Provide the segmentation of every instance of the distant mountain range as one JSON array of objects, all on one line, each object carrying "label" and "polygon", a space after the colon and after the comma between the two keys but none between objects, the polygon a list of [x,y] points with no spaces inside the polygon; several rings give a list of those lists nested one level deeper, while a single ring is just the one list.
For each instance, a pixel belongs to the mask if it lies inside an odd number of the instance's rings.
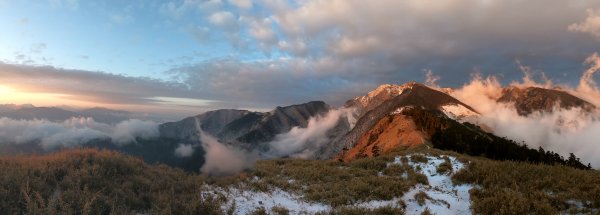
[{"label": "distant mountain range", "polygon": [[115,124],[122,121],[127,120],[132,118],[132,113],[126,111],[114,110],[106,108],[97,107],[75,111],[68,110],[57,107],[37,107],[30,104],[19,105],[9,104],[0,105],[0,117],[4,117],[17,120],[24,120],[45,119],[54,122],[61,122],[76,117],[91,117],[97,122],[109,124]]},{"label": "distant mountain range", "polygon": [[[295,129],[307,129],[311,120],[322,119],[334,110],[345,110],[345,117],[340,116],[334,124],[323,131],[326,144],[317,145],[311,158],[320,159],[335,159],[347,161],[358,158],[376,156],[400,148],[405,148],[431,142],[438,147],[444,140],[439,137],[458,138],[466,144],[473,138],[485,139],[489,145],[499,144],[510,145],[513,141],[498,137],[469,120],[480,116],[478,111],[448,94],[452,89],[436,89],[414,82],[400,85],[382,85],[365,95],[348,100],[341,109],[336,109],[320,100],[307,103],[275,108],[268,112],[254,112],[246,110],[223,109],[211,111],[174,122],[159,124],[159,137],[152,139],[136,139],[137,143],[121,145],[111,143],[109,139],[96,139],[83,145],[119,150],[133,155],[140,156],[150,163],[159,162],[181,167],[190,170],[198,170],[204,162],[206,150],[200,139],[201,131],[214,137],[223,145],[239,149],[248,153],[256,153],[267,157],[272,150],[272,142]],[[497,102],[513,104],[519,115],[527,115],[537,111],[552,112],[556,107],[565,109],[577,107],[590,112],[596,108],[593,104],[559,89],[528,88],[506,87]],[[73,117],[93,117],[97,122],[113,123],[127,119],[132,115],[128,112],[99,108],[93,108],[75,112],[58,108],[36,107],[29,105],[17,106],[5,105],[0,107],[0,117],[26,120],[43,118],[52,121],[61,121]],[[174,152],[183,145],[189,145],[193,151],[190,156],[178,156]],[[474,153],[484,153],[485,148],[473,148],[467,145],[461,145]],[[3,148],[18,152],[19,148],[6,143]],[[305,141],[314,141],[309,137]]]}]

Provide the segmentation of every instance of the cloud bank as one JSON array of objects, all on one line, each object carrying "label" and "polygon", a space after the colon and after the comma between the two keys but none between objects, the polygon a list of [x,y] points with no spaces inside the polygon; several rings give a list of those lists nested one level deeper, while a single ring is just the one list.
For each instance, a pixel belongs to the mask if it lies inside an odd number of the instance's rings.
[{"label": "cloud bank", "polygon": [[214,137],[206,133],[202,130],[198,119],[196,119],[196,127],[200,141],[206,153],[204,158],[205,162],[200,170],[203,174],[212,175],[229,175],[238,173],[254,165],[254,164],[259,158],[257,154],[232,147],[221,143]]},{"label": "cloud bank", "polygon": [[[596,50],[598,40],[586,33],[595,31],[598,12],[593,8],[600,8],[600,3],[592,1],[551,1],[536,0],[524,2],[519,0],[497,1],[458,0],[426,1],[417,0],[368,2],[359,0],[343,1],[300,1],[291,3],[283,1],[259,1],[251,6],[256,10],[246,11],[229,10],[226,2],[198,2],[198,8],[206,8],[210,4],[212,10],[201,10],[209,15],[205,18],[214,25],[224,26],[235,26],[240,38],[230,46],[238,47],[240,43],[247,43],[235,55],[212,59],[195,64],[173,68],[169,72],[208,98],[249,103],[259,101],[251,105],[265,104],[269,106],[321,99],[335,105],[340,105],[348,98],[354,97],[383,83],[403,83],[412,80],[423,81],[423,70],[435,70],[443,85],[455,87],[465,83],[462,78],[477,70],[484,76],[493,74],[504,79],[506,84],[520,77],[519,69],[515,69],[514,60],[520,59],[544,70],[549,80],[565,83],[576,83],[579,77],[567,72],[582,69],[581,60]],[[255,56],[262,51],[265,57],[247,59],[246,53]],[[186,1],[178,6],[189,8],[190,2]],[[232,15],[238,19],[224,19]],[[530,11],[539,11],[534,16]]]},{"label": "cloud bank", "polygon": [[281,157],[289,156],[299,158],[312,158],[324,144],[328,144],[332,139],[327,136],[328,132],[340,122],[340,119],[345,120],[349,120],[349,117],[352,117],[351,110],[347,109],[330,110],[325,116],[318,116],[310,118],[307,127],[294,127],[289,132],[277,135],[273,141],[268,143],[271,150],[266,153],[270,156]]},{"label": "cloud bank", "polygon": [[[228,175],[238,173],[253,166],[256,161],[260,159],[269,159],[287,157],[310,159],[326,144],[332,140],[328,135],[330,131],[336,127],[342,120],[347,120],[351,129],[355,122],[350,109],[338,109],[336,110],[330,110],[327,114],[310,118],[307,127],[294,127],[290,131],[276,135],[273,141],[264,144],[269,149],[265,151],[258,150],[250,151],[238,148],[231,145],[221,143],[215,138],[200,129],[199,121],[196,122],[197,129],[202,146],[206,152],[205,157],[205,163],[200,170],[205,174],[212,175]],[[185,147],[180,144],[180,148]]]},{"label": "cloud bank", "polygon": [[[475,75],[471,82],[456,90],[451,95],[469,105],[481,113],[481,117],[475,122],[489,127],[497,135],[518,141],[523,141],[531,148],[543,147],[545,149],[554,151],[564,156],[568,156],[568,153],[572,153],[581,158],[583,163],[591,163],[594,168],[600,168],[600,159],[597,155],[600,151],[600,144],[597,140],[597,134],[600,129],[600,111],[597,109],[590,112],[579,108],[565,109],[556,108],[551,112],[538,112],[525,116],[519,115],[512,104],[500,103],[496,102],[502,94],[503,86],[496,77],[490,76],[484,79],[479,75]],[[522,70],[525,74],[522,82],[513,82],[511,86],[523,88],[528,87],[539,87],[550,89],[557,87],[597,105],[600,100],[598,88],[592,78],[593,74],[600,69],[598,56],[595,52],[585,62],[590,66],[583,73],[578,87],[570,87],[566,85],[549,85],[548,82],[538,83],[532,77],[531,69]]]},{"label": "cloud bank", "polygon": [[[438,84],[451,87],[460,86],[465,81],[461,78],[477,70],[484,76],[492,74],[502,78],[506,84],[520,77],[520,73],[514,66],[514,60],[519,59],[545,71],[548,79],[554,82],[576,84],[579,76],[568,72],[582,69],[581,61],[598,49],[598,22],[600,2],[573,0],[558,1],[528,0],[443,0],[435,1],[407,0],[403,1],[387,0],[372,2],[359,0],[335,1],[312,0],[291,2],[274,0],[250,1],[211,1],[181,0],[149,4],[140,11],[131,11],[161,19],[159,24],[153,18],[147,22],[161,31],[168,40],[182,39],[181,35],[188,34],[192,47],[219,54],[202,56],[195,53],[173,53],[184,59],[164,67],[168,70],[156,77],[170,77],[159,80],[87,71],[60,69],[48,67],[0,64],[0,80],[22,86],[32,92],[58,93],[74,99],[117,104],[158,105],[158,97],[174,97],[215,101],[204,110],[224,107],[265,108],[311,100],[324,100],[330,104],[341,105],[345,100],[359,95],[384,83],[403,83],[413,80],[424,82],[423,70],[434,70],[440,79]],[[145,47],[143,41],[156,41],[143,37],[140,47]],[[33,51],[44,50],[42,45]],[[123,59],[139,58],[134,56],[128,56]],[[174,109],[163,108],[164,113]],[[181,45],[178,41],[166,41]],[[169,59],[156,59],[161,62]]]},{"label": "cloud bank", "polygon": [[16,120],[5,118],[0,118],[0,143],[5,144],[21,144],[38,142],[41,147],[46,150],[51,150],[60,147],[75,147],[95,139],[109,139],[118,144],[127,144],[135,142],[137,138],[150,139],[159,135],[158,126],[156,123],[134,119],[124,121],[113,126],[106,124],[96,122],[91,118],[72,118],[63,122],[52,122],[45,120]]}]

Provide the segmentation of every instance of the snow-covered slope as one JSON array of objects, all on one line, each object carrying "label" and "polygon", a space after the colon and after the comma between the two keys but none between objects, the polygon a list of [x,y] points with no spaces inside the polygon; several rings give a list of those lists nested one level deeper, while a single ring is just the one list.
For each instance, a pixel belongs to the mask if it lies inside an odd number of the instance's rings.
[{"label": "snow-covered slope", "polygon": [[[421,163],[409,162],[409,164],[418,169],[421,169],[421,173],[426,175],[430,185],[418,185],[403,196],[402,199],[405,203],[407,207],[405,211],[407,215],[414,214],[420,214],[426,209],[435,214],[471,214],[470,207],[470,199],[469,190],[474,187],[471,185],[452,185],[451,175],[437,172],[437,167],[445,161],[442,157],[427,156],[427,163]],[[455,172],[465,167],[464,164],[459,161],[454,157],[448,157],[452,164],[452,171]],[[419,204],[414,196],[423,191],[428,197],[424,204]],[[397,158],[394,163],[402,162]]]},{"label": "snow-covered slope", "polygon": [[[346,207],[373,209],[389,206],[397,208],[404,208],[406,214],[420,214],[427,209],[434,214],[471,214],[470,206],[471,206],[469,191],[474,186],[468,185],[453,185],[451,178],[454,173],[464,168],[464,164],[454,157],[450,156],[438,156],[420,154],[416,155],[399,156],[387,165],[410,165],[411,168],[427,177],[428,185],[418,184],[407,192],[390,200],[375,200],[355,203]],[[234,214],[248,214],[262,208],[269,213],[276,207],[288,209],[289,214],[308,214],[325,213],[335,210],[333,206],[318,202],[311,202],[304,199],[302,193],[290,192],[279,188],[275,188],[267,192],[252,191],[247,186],[231,187],[226,189],[208,186],[207,191],[203,192],[203,197],[223,195],[228,200],[220,207],[224,211],[234,210]],[[444,173],[438,173],[437,168],[447,160],[451,163],[451,170]],[[413,162],[413,156],[427,157],[427,162]],[[415,195],[425,193],[424,201],[417,201]],[[401,162],[407,159],[409,164]],[[262,180],[257,177],[250,180]],[[295,183],[291,179],[288,183]]]},{"label": "snow-covered slope", "polygon": [[462,105],[458,104],[446,104],[448,105],[441,106],[440,109],[445,114],[449,117],[453,119],[461,121],[464,120],[468,120],[475,117],[479,116],[479,114]]},{"label": "snow-covered slope", "polygon": [[[248,214],[262,207],[266,209],[266,211],[270,211],[275,207],[281,207],[288,210],[290,214],[314,214],[320,212],[325,212],[331,210],[331,207],[327,205],[318,203],[313,203],[302,200],[302,196],[298,195],[279,189],[269,192],[261,192],[246,190],[235,188],[230,188],[226,190],[219,188],[215,188],[214,192],[224,195],[228,201],[222,205],[222,210],[225,211],[233,209],[235,215],[236,214],[243,215]],[[207,192],[203,195],[213,195]]]}]

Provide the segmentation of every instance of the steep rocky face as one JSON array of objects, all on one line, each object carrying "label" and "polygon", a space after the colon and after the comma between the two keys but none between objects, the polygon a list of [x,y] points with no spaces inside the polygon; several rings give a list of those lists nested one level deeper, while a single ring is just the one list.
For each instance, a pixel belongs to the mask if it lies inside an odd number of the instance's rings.
[{"label": "steep rocky face", "polygon": [[239,142],[252,144],[270,141],[278,134],[287,132],[294,127],[307,127],[309,118],[327,113],[332,107],[321,101],[314,101],[303,104],[276,108],[272,111],[267,113],[257,114],[238,119],[229,124],[218,136],[225,140],[232,141],[234,140]]},{"label": "steep rocky face", "polygon": [[374,127],[361,135],[356,144],[356,145],[338,157],[340,159],[347,161],[359,158],[370,157],[375,157],[391,151],[396,148],[413,146],[425,143],[429,139],[428,136],[419,129],[417,127],[411,118],[398,112],[388,115],[377,122]]},{"label": "steep rocky face", "polygon": [[210,111],[193,117],[189,117],[177,122],[172,122],[161,124],[159,128],[160,134],[161,137],[185,140],[198,140],[198,132],[196,126],[196,119],[200,122],[202,130],[214,136],[221,132],[227,125],[236,120],[251,114],[251,112],[246,110],[240,110],[224,109],[220,110]]},{"label": "steep rocky face", "polygon": [[[394,123],[385,123],[386,117],[391,114],[401,113],[403,108],[412,107],[417,107],[425,109],[434,110],[441,112],[443,108],[452,105],[461,107],[474,113],[478,113],[474,109],[447,94],[430,88],[421,84],[413,83],[406,84],[407,87],[401,94],[391,99],[385,101],[374,108],[368,111],[359,119],[354,128],[343,137],[333,143],[330,147],[328,151],[324,152],[322,156],[335,156],[338,152],[347,153],[347,151],[352,151],[357,144],[373,143],[377,138],[372,139],[370,136],[374,133],[383,133],[381,131],[390,130],[385,126],[395,126],[397,131],[399,127],[403,127],[408,133],[399,135],[394,138],[381,138],[377,145],[388,145],[392,146],[399,145],[399,141],[400,136],[411,136],[409,133],[416,133],[414,129],[409,129],[410,122],[401,123],[402,120],[411,120],[410,118],[396,117],[392,117],[392,122],[398,120]],[[378,124],[383,128],[376,127]],[[363,150],[359,147],[358,151]],[[399,126],[403,124],[406,126]],[[370,139],[373,141],[368,141]]]},{"label": "steep rocky face", "polygon": [[532,87],[524,88],[510,87],[503,90],[502,96],[496,101],[506,103],[513,103],[519,115],[528,115],[536,111],[551,112],[555,106],[556,107],[567,109],[574,108],[581,108],[584,110],[589,111],[595,108],[594,105],[586,101],[561,90],[545,89],[544,88]]},{"label": "steep rocky face", "polygon": [[209,134],[214,136],[225,143],[240,145],[250,148],[255,144],[272,140],[278,134],[287,132],[297,126],[302,127],[306,127],[310,118],[327,113],[332,107],[321,101],[315,101],[302,104],[276,108],[272,111],[266,113],[254,112],[243,110],[222,110],[212,111],[193,117],[189,117],[177,122],[165,123],[159,127],[161,137],[168,138],[194,141],[198,140],[198,135],[196,127],[196,119],[200,122],[202,129]]},{"label": "steep rocky face", "polygon": [[[159,126],[160,137],[152,140],[139,141],[140,144],[132,144],[121,147],[117,147],[111,144],[101,144],[100,147],[111,148],[142,157],[149,162],[163,162],[188,169],[197,170],[202,166],[205,152],[201,144],[196,122],[198,122],[203,131],[217,138],[220,143],[232,145],[250,151],[267,151],[261,147],[267,147],[266,143],[272,140],[276,135],[287,132],[296,126],[306,127],[310,118],[327,113],[332,108],[323,102],[317,101],[303,104],[282,107],[278,107],[272,111],[265,113],[242,110],[219,110],[207,112],[193,117],[189,117],[177,122],[164,123]],[[176,157],[173,152],[181,144],[193,145],[194,152],[191,157]],[[332,132],[338,131],[332,129]]]},{"label": "steep rocky face", "polygon": [[401,85],[385,84],[381,85],[374,90],[369,92],[367,95],[361,96],[347,101],[344,106],[346,108],[352,108],[356,109],[356,114],[357,118],[361,117],[367,112],[375,108],[380,105],[384,102],[393,98],[401,94],[404,90],[412,87],[416,82],[411,82]]}]

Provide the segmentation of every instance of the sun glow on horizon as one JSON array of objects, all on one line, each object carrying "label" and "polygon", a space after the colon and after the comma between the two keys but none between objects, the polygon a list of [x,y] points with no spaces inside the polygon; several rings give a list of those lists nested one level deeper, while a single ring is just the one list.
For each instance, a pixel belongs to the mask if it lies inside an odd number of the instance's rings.
[{"label": "sun glow on horizon", "polygon": [[12,88],[4,85],[0,85],[0,97],[10,96],[14,91]]},{"label": "sun glow on horizon", "polygon": [[97,103],[77,100],[69,99],[67,95],[63,94],[51,93],[29,92],[19,90],[13,86],[4,85],[0,85],[0,103],[7,104],[32,104],[40,106],[59,106],[63,105],[74,106],[97,106]]}]

